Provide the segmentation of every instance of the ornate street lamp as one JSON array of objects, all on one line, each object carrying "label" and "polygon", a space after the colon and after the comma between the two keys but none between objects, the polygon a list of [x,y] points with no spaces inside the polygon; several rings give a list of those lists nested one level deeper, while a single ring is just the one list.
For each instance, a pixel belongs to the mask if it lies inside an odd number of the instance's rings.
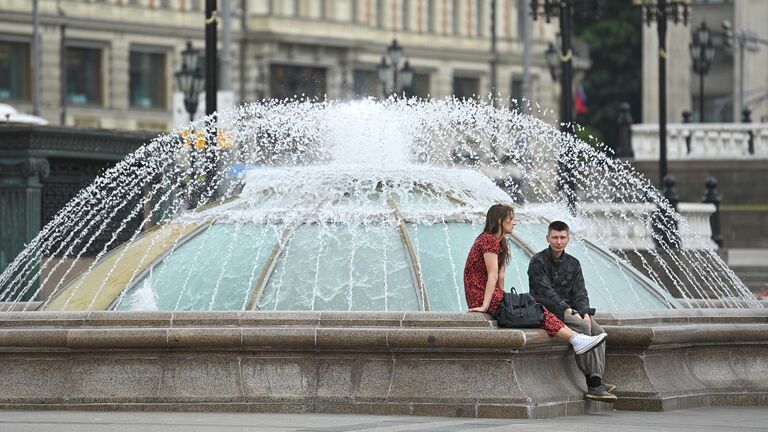
[{"label": "ornate street lamp", "polygon": [[[402,46],[398,43],[396,39],[393,39],[391,44],[387,48],[387,52],[389,59],[389,63],[386,56],[382,56],[381,61],[378,67],[378,76],[379,80],[382,85],[383,93],[385,97],[389,93],[387,90],[387,84],[391,72],[393,85],[391,94],[395,95],[401,92],[407,93],[412,84],[413,76],[413,71],[408,60],[405,61],[402,69],[398,69],[400,61],[403,56],[403,51]],[[402,79],[402,85],[399,87],[399,75]]]},{"label": "ornate street lamp", "polygon": [[683,25],[687,25],[690,0],[633,0],[635,5],[641,8],[646,22],[649,27],[653,21],[657,22],[659,63],[659,147],[660,151],[659,172],[660,184],[663,185],[664,179],[667,174],[667,155],[666,145],[667,137],[666,124],[667,120],[666,99],[666,59],[668,55],[666,48],[667,22],[670,19],[675,25],[682,21]]},{"label": "ornate street lamp", "polygon": [[715,51],[711,32],[704,21],[693,34],[693,41],[689,46],[691,55],[693,62],[693,69],[695,73],[699,75],[699,114],[701,123],[705,122],[704,99],[704,77],[708,72],[714,58]]},{"label": "ornate street lamp", "polygon": [[562,72],[561,65],[561,55],[555,44],[550,42],[547,50],[545,53],[545,57],[551,76],[552,80],[556,82],[560,80]]},{"label": "ornate street lamp", "polygon": [[199,94],[203,91],[205,84],[205,79],[201,67],[202,59],[198,50],[193,48],[191,41],[188,41],[185,48],[181,53],[182,61],[181,69],[175,73],[175,79],[177,87],[184,95],[184,102],[185,108],[190,117],[190,122],[194,120],[194,113],[196,112],[199,101]]},{"label": "ornate street lamp", "polygon": [[[546,22],[549,23],[553,16],[559,16],[562,56],[553,44],[550,45],[546,57],[548,64],[560,64],[560,75],[561,90],[560,113],[561,131],[570,133],[573,119],[572,108],[572,91],[573,59],[571,38],[572,34],[573,0],[531,0],[531,11],[533,20],[537,20],[539,13],[543,13]],[[557,76],[554,72],[553,79]]]}]

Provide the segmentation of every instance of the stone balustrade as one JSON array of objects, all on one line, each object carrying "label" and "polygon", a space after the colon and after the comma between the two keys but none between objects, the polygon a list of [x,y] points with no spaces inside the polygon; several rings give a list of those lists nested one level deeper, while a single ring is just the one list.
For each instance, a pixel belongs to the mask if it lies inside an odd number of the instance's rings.
[{"label": "stone balustrade", "polygon": [[[688,123],[684,124],[667,124],[667,160],[702,160],[735,159],[768,159],[768,123]],[[658,124],[634,124],[632,128],[632,145],[635,161],[659,160],[659,133]],[[749,151],[750,133],[753,141],[753,153]]]},{"label": "stone balustrade", "polygon": [[[543,330],[499,329],[486,314],[398,312],[7,312],[0,316],[0,409],[199,410],[265,412],[309,412],[478,417],[537,418],[579,414],[609,409],[613,406],[584,400],[585,382],[566,343],[547,336]],[[608,331],[606,380],[619,386],[618,409],[659,410],[715,405],[765,405],[768,398],[768,315],[765,309],[690,309],[601,313],[596,316]]]},{"label": "stone balustrade", "polygon": [[[646,250],[655,248],[652,235],[651,222],[651,215],[656,209],[655,204],[647,203],[615,204],[606,205],[601,203],[580,203],[576,205],[580,216],[589,218],[589,222],[583,224],[586,232],[582,233],[586,238],[597,239],[604,245],[613,250]],[[717,248],[716,244],[711,240],[712,231],[709,219],[716,209],[714,204],[682,202],[678,204],[678,211],[689,225],[681,230],[682,249],[694,250],[712,247]]]}]

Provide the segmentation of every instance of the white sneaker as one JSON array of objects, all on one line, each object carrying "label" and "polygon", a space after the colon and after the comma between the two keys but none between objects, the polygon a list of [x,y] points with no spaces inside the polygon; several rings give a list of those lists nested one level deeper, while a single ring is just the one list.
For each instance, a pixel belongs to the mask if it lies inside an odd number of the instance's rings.
[{"label": "white sneaker", "polygon": [[574,349],[576,355],[584,354],[594,348],[601,343],[602,343],[607,335],[607,333],[602,333],[596,336],[588,336],[580,333],[576,333],[571,337],[570,342]]}]

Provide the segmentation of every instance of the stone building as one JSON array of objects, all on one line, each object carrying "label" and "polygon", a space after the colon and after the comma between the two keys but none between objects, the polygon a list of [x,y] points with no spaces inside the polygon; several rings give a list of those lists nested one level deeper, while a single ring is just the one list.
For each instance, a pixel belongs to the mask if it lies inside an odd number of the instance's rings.
[{"label": "stone building", "polygon": [[[712,31],[715,48],[715,56],[708,74],[704,75],[705,122],[738,122],[741,118],[739,95],[743,77],[744,106],[750,109],[752,121],[768,121],[768,83],[765,72],[768,68],[768,45],[758,43],[748,44],[744,51],[743,72],[739,69],[741,52],[738,41],[734,41],[732,48],[724,44],[722,23],[727,20],[735,33],[743,33],[768,41],[768,32],[764,24],[768,21],[768,2],[761,0],[692,0],[688,26],[670,24],[668,28],[667,45],[668,121],[681,123],[683,111],[691,111],[694,122],[699,120],[699,77],[693,70],[689,46],[692,40],[692,34],[704,21]],[[646,123],[658,122],[658,40],[656,24],[643,27],[643,98],[642,121]]]},{"label": "stone building", "polygon": [[[383,93],[375,70],[393,37],[404,47],[404,54],[415,71],[412,91],[416,96],[431,97],[487,95],[490,88],[491,40],[491,0],[232,0],[231,88],[236,102],[297,96],[340,98],[379,96]],[[53,124],[122,129],[168,130],[172,128],[175,86],[172,74],[180,68],[180,53],[189,39],[197,49],[204,46],[204,4],[203,0],[40,0],[41,67],[40,114]],[[31,2],[24,0],[3,0],[0,4],[0,102],[13,104],[22,112],[32,112],[33,19]],[[525,16],[519,12],[527,0],[497,0],[497,89],[502,97],[520,98],[523,94],[522,25]],[[542,108],[557,112],[558,86],[553,84],[543,56],[548,43],[556,39],[557,20],[548,24],[541,19],[532,23],[531,96]]]}]

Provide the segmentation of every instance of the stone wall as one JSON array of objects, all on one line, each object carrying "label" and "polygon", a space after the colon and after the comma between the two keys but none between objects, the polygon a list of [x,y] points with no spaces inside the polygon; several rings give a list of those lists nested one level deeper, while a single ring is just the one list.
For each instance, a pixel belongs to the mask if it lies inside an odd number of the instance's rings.
[{"label": "stone wall", "polygon": [[[705,181],[708,175],[715,176],[718,181],[718,188],[722,197],[721,231],[725,248],[768,248],[768,226],[765,222],[768,211],[764,208],[768,203],[768,182],[764,181],[768,170],[768,160],[714,160],[700,161],[669,161],[668,172],[675,177],[680,200],[686,202],[700,202],[705,192]],[[658,186],[658,161],[635,161],[631,164],[654,183]],[[743,206],[735,209],[734,206]]]},{"label": "stone wall", "polygon": [[[567,344],[548,337],[543,330],[498,329],[485,314],[452,313],[252,312],[197,313],[97,312],[86,313],[8,312],[0,320],[0,382],[4,382],[0,408],[12,409],[208,410],[262,412],[310,412],[481,417],[537,418],[579,414],[613,408],[609,405],[584,400],[585,384]],[[618,384],[618,409],[659,410],[711,405],[764,405],[768,399],[768,380],[763,372],[768,368],[768,314],[763,310],[726,310],[720,309],[598,314],[608,333],[606,381]]]}]

